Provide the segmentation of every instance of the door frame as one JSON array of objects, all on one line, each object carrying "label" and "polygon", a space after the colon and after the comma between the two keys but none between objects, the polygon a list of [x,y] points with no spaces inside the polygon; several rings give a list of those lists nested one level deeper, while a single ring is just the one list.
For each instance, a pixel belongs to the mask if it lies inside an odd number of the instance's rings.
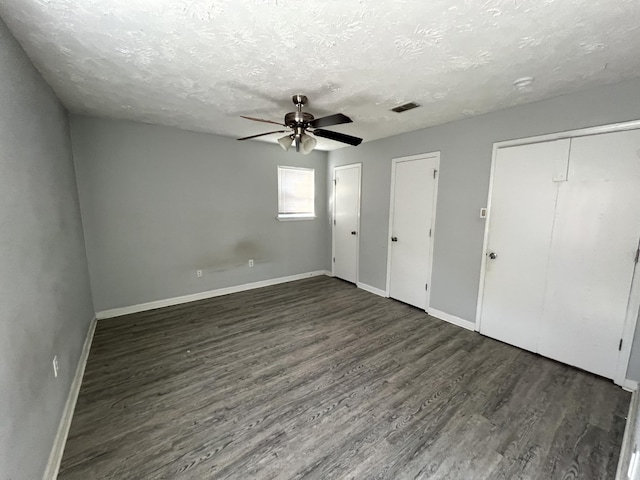
[{"label": "door frame", "polygon": [[390,297],[391,265],[391,251],[392,245],[391,238],[393,231],[393,226],[395,201],[396,168],[398,163],[415,160],[424,159],[435,159],[436,163],[436,171],[434,188],[432,205],[431,238],[428,255],[427,280],[429,287],[426,291],[425,311],[429,311],[432,286],[433,248],[435,236],[435,229],[437,205],[440,163],[441,151],[432,152],[393,158],[391,164],[391,172],[390,195],[387,244],[387,255],[385,296]]},{"label": "door frame", "polygon": [[357,234],[356,249],[356,274],[355,283],[358,284],[359,280],[359,249],[361,232],[360,228],[361,208],[362,174],[362,162],[337,166],[333,167],[332,180],[332,193],[331,197],[332,205],[331,225],[332,233],[332,252],[331,273],[335,278],[335,231],[336,209],[336,203],[335,199],[337,182],[336,181],[336,172],[339,170],[343,170],[351,168],[357,168],[358,172],[357,214],[357,225],[356,230]]},{"label": "door frame", "polygon": [[[493,143],[489,185],[487,202],[483,243],[481,259],[479,285],[476,312],[476,331],[480,332],[488,250],[487,252],[491,211],[491,201],[493,193],[495,166],[498,149],[508,147],[525,145],[563,139],[567,139],[632,130],[640,129],[640,120],[632,121],[566,131],[498,142]],[[618,385],[634,390],[638,388],[637,382],[626,379],[627,372],[636,325],[640,308],[640,270],[637,263],[634,272],[622,334],[624,341],[621,349],[618,354],[616,373],[613,381]]]}]

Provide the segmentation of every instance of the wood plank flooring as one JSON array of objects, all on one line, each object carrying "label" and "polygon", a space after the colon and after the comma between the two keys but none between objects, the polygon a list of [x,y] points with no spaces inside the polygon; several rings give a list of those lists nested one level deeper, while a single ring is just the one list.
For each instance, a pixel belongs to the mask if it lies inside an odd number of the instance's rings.
[{"label": "wood plank flooring", "polygon": [[418,309],[365,292],[337,279],[318,277],[99,322],[94,339],[58,478],[64,480],[111,479],[520,479],[614,479],[630,395],[606,380],[429,317]]}]

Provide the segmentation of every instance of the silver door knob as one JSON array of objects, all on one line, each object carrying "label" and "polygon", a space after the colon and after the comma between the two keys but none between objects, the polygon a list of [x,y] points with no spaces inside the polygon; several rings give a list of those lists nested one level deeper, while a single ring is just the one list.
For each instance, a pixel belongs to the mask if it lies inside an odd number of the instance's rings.
[{"label": "silver door knob", "polygon": [[497,258],[497,254],[494,252],[490,252],[488,255],[489,258],[493,260]]}]

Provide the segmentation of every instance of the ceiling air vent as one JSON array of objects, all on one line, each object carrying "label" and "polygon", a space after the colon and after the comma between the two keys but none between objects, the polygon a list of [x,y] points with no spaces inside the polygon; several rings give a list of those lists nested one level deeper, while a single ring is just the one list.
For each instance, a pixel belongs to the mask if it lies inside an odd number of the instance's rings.
[{"label": "ceiling air vent", "polygon": [[420,105],[414,102],[410,102],[399,106],[397,106],[391,109],[391,111],[398,113],[400,113],[419,107]]}]

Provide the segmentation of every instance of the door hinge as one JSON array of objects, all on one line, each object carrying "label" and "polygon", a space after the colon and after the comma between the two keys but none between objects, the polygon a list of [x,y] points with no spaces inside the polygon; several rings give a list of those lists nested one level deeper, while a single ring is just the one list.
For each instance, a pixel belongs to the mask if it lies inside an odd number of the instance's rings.
[{"label": "door hinge", "polygon": [[334,256],[333,259],[334,264],[336,260]]},{"label": "door hinge", "polygon": [[432,229],[430,229],[429,232],[429,237],[432,237]]},{"label": "door hinge", "polygon": [[428,291],[428,284],[425,284],[425,291]]},{"label": "door hinge", "polygon": [[435,169],[433,171],[433,177],[435,180],[438,171],[439,170]]},{"label": "door hinge", "polygon": [[637,249],[634,262],[635,262],[636,265],[639,261],[640,257],[640,248],[638,249]]},{"label": "door hinge", "polygon": [[619,347],[618,350],[621,351],[623,343],[623,339],[620,339],[619,343]]},{"label": "door hinge", "polygon": [[334,179],[333,182],[335,186],[337,183],[337,179]]},{"label": "door hinge", "polygon": [[333,225],[336,225],[336,221],[335,218],[333,221]]}]

